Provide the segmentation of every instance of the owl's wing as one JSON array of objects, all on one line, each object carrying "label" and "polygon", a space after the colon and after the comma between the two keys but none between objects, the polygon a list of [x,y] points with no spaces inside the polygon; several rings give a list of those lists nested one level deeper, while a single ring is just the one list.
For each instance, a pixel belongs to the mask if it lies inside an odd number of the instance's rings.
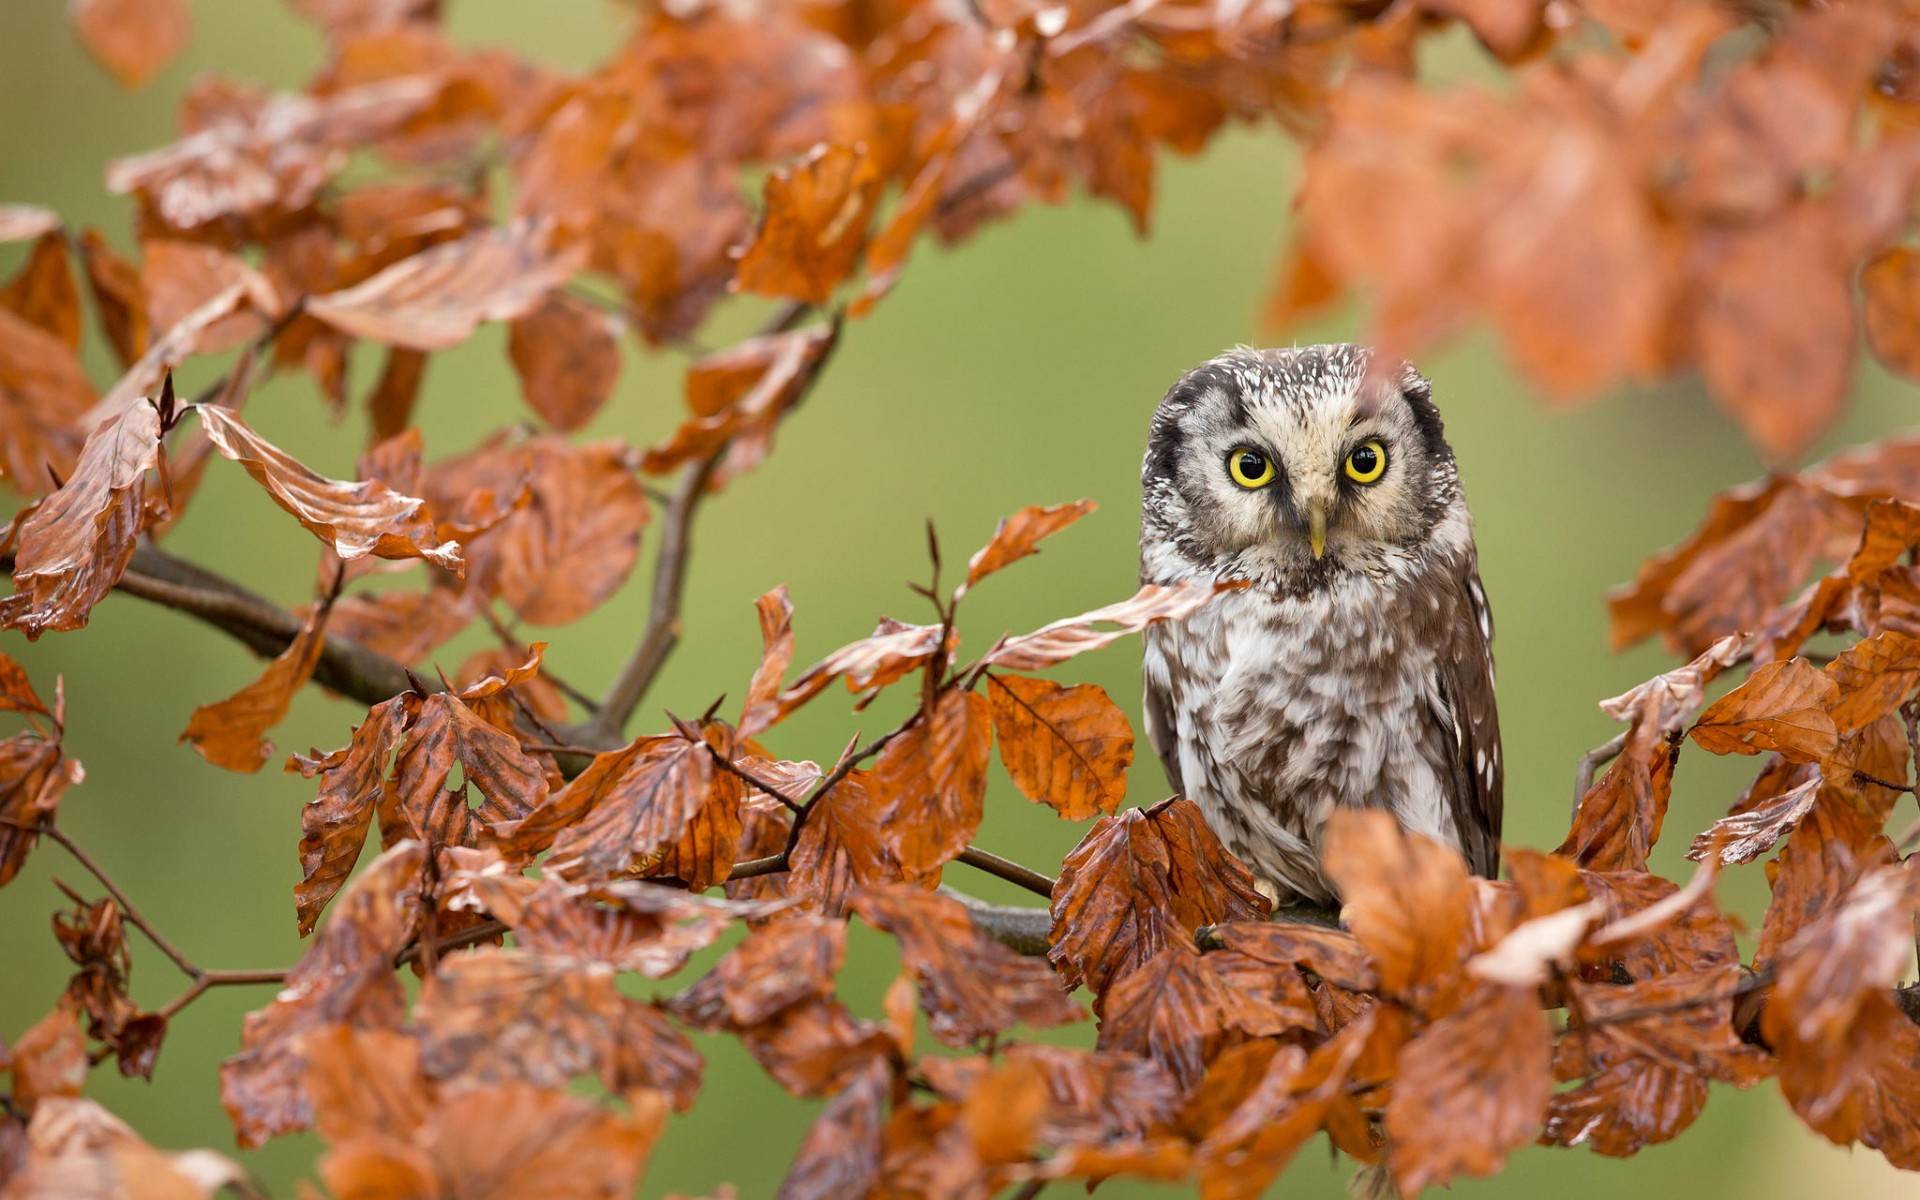
[{"label": "owl's wing", "polygon": [[1450,584],[1455,590],[1454,619],[1447,622],[1440,665],[1439,691],[1445,703],[1446,743],[1451,759],[1452,810],[1467,862],[1477,875],[1493,877],[1498,871],[1498,848],[1503,816],[1503,773],[1491,643],[1493,631],[1490,608],[1478,574],[1476,554],[1470,549],[1460,560]]}]

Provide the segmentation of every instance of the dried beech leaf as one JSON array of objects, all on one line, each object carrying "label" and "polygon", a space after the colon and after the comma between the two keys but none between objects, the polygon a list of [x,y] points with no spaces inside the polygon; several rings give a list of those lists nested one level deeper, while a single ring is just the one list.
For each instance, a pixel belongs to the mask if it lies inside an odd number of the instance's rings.
[{"label": "dried beech leaf", "polygon": [[739,262],[734,285],[743,290],[815,304],[827,304],[837,287],[853,274],[865,244],[868,224],[884,182],[877,166],[863,148],[822,144],[793,166],[775,170],[767,179],[765,207],[758,230]]},{"label": "dried beech leaf", "polygon": [[314,605],[286,649],[270,661],[263,674],[230,697],[195,709],[180,737],[211,763],[236,772],[255,773],[273,755],[273,746],[263,736],[285,716],[294,695],[309,681],[324,649],[329,604]]},{"label": "dried beech leaf", "polygon": [[1434,996],[1443,1002],[1457,982],[1466,948],[1469,874],[1457,852],[1428,838],[1403,831],[1392,816],[1382,811],[1337,809],[1330,815],[1323,838],[1324,866],[1343,898],[1342,919],[1372,956],[1383,990],[1389,994]]},{"label": "dried beech leaf", "polygon": [[1053,506],[1029,506],[1002,520],[990,541],[970,558],[966,578],[956,590],[956,599],[984,578],[1037,551],[1039,542],[1072,524],[1095,509],[1097,505],[1090,499]]},{"label": "dried beech leaf", "polygon": [[190,18],[185,0],[75,0],[69,6],[69,18],[84,48],[125,88],[140,88],[176,57],[188,42]]},{"label": "dried beech leaf", "polygon": [[511,321],[507,349],[528,405],[554,429],[564,432],[577,430],[590,422],[611,394],[621,371],[617,324],[582,299],[555,291],[528,313]]},{"label": "dried beech leaf", "polygon": [[1114,982],[1156,956],[1171,937],[1177,941],[1200,926],[1266,917],[1268,906],[1247,869],[1228,854],[1193,803],[1177,797],[1147,809],[1133,809],[1098,821],[1064,862],[1052,898],[1049,957],[1071,987],[1084,982],[1103,996]]},{"label": "dried beech leaf", "polygon": [[[1099,649],[1156,621],[1184,619],[1221,593],[1246,586],[1242,582],[1212,583],[1187,582],[1169,585],[1145,584],[1133,598],[1077,616],[1057,621],[1025,635],[1004,639],[985,658],[990,664],[1016,670],[1042,670],[1085,652]],[[1119,627],[1109,630],[1096,628],[1105,623]]]},{"label": "dried beech leaf", "polygon": [[1080,820],[1116,812],[1126,795],[1126,772],[1134,759],[1134,737],[1126,716],[1100,686],[1088,684],[1065,687],[1046,680],[1014,675],[988,674],[988,694],[1001,760],[1017,787],[1030,799],[1053,807],[1066,820]]},{"label": "dried beech leaf", "polygon": [[1773,751],[1792,761],[1817,762],[1831,756],[1837,745],[1837,730],[1829,711],[1838,701],[1839,689],[1829,677],[1800,658],[1765,664],[1755,670],[1748,680],[1706,708],[1688,734],[1702,748],[1717,754],[1737,753],[1747,755]]},{"label": "dried beech leaf", "polygon": [[459,575],[465,564],[457,544],[438,540],[438,533],[423,501],[394,491],[374,479],[352,483],[323,477],[257,435],[236,416],[217,406],[201,405],[196,410],[213,445],[225,457],[241,464],[281,507],[293,515],[346,562],[369,554],[388,559],[423,558]]},{"label": "dried beech leaf", "polygon": [[887,745],[873,765],[869,782],[893,856],[910,875],[932,872],[964,850],[980,826],[993,728],[986,699],[971,690],[952,688],[942,693],[931,708]]}]

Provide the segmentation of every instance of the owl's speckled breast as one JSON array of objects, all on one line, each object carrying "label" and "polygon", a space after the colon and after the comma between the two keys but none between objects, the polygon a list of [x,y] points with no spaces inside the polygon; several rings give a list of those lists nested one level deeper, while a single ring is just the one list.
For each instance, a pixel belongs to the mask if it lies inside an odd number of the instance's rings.
[{"label": "owl's speckled breast", "polygon": [[1458,847],[1461,842],[1440,773],[1447,769],[1432,736],[1446,701],[1436,693],[1438,640],[1426,631],[1451,618],[1447,590],[1417,578],[1344,573],[1325,587],[1292,597],[1257,588],[1225,596],[1184,622],[1155,625],[1146,633],[1145,662],[1149,736],[1178,775],[1176,785],[1200,807],[1228,847],[1281,895],[1291,892],[1322,902],[1334,893],[1320,870],[1317,842],[1326,811],[1332,805],[1381,807],[1393,811],[1404,826]]}]

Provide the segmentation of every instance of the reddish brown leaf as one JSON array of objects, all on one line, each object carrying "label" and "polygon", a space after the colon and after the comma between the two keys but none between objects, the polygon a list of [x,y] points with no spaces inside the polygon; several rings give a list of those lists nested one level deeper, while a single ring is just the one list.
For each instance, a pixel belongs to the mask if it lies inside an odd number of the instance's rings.
[{"label": "reddish brown leaf", "polygon": [[853,889],[896,882],[908,876],[889,848],[897,832],[884,828],[883,813],[867,773],[854,771],[813,801],[789,855],[787,894],[828,915],[841,915]]},{"label": "reddish brown leaf", "polygon": [[228,289],[238,285],[242,289],[245,305],[233,316],[208,324],[181,353],[214,353],[237,346],[259,335],[283,305],[272,284],[238,257],[199,243],[163,238],[143,242],[140,275],[149,320],[155,329],[172,330]]},{"label": "reddish brown leaf", "polygon": [[859,890],[848,905],[864,919],[898,939],[905,967],[914,976],[935,1037],[950,1046],[961,1046],[1006,1032],[1016,1025],[1044,1028],[1079,1020],[1082,1015],[1053,971],[1041,960],[1020,956],[976,928],[960,902],[905,885]]},{"label": "reddish brown leaf", "polygon": [[221,1097],[243,1146],[256,1146],[269,1137],[310,1126],[314,1117],[305,1084],[306,1058],[303,1036],[315,1029],[341,1022],[365,1029],[396,1029],[404,1018],[405,996],[393,971],[393,961],[418,924],[418,885],[425,854],[419,843],[408,842],[390,848],[346,890],[336,911],[268,1006],[246,1017],[240,1052],[221,1063]]},{"label": "reddish brown leaf", "polygon": [[1701,747],[1713,753],[1753,755],[1771,750],[1792,761],[1818,762],[1832,755],[1838,743],[1835,722],[1828,712],[1839,700],[1839,690],[1834,681],[1804,660],[1796,658],[1762,665],[1741,685],[1706,708],[1688,734]]},{"label": "reddish brown leaf", "polygon": [[771,173],[765,184],[765,204],[758,230],[739,263],[734,285],[743,290],[822,305],[828,302],[839,285],[852,275],[866,242],[868,224],[884,183],[877,165],[861,146],[820,145],[798,163]]},{"label": "reddish brown leaf", "polygon": [[632,470],[629,451],[623,443],[607,442],[573,445],[560,438],[540,438],[528,445],[530,491],[527,502],[487,534],[483,552],[498,566],[494,579],[501,595],[526,621],[541,625],[568,625],[604,603],[631,574],[649,511],[645,492]]},{"label": "reddish brown leaf", "polygon": [[901,735],[889,742],[874,764],[869,783],[891,854],[909,874],[920,875],[936,871],[968,846],[981,821],[993,727],[989,720],[987,700],[971,690],[951,687]]},{"label": "reddish brown leaf", "polygon": [[294,695],[309,681],[324,649],[329,605],[324,602],[314,605],[286,649],[270,661],[263,674],[229,698],[196,708],[179,740],[190,743],[208,761],[227,770],[254,773],[271,757],[274,748],[264,735],[285,716]]},{"label": "reddish brown leaf", "polygon": [[96,230],[89,228],[81,234],[79,246],[98,321],[121,364],[129,366],[147,351],[150,336],[150,325],[138,269],[115,251]]},{"label": "reddish brown leaf", "polygon": [[871,636],[842,647],[804,671],[778,698],[778,720],[817,695],[836,678],[844,677],[851,692],[876,692],[924,664],[941,650],[942,625],[913,626],[884,617]]},{"label": "reddish brown leaf", "polygon": [[1723,866],[1750,863],[1769,851],[1782,838],[1791,833],[1813,808],[1822,782],[1816,774],[1760,805],[1718,820],[1695,838],[1687,856],[1691,860],[1698,861],[1715,854]]},{"label": "reddish brown leaf", "polygon": [[1187,938],[1173,938],[1135,970],[1114,978],[1095,1006],[1100,1021],[1098,1048],[1147,1056],[1166,1070],[1183,1089],[1189,1091],[1200,1081],[1209,1062],[1225,1047],[1249,1035],[1269,1032],[1274,1025],[1261,997],[1236,987],[1222,977],[1213,955],[1201,955]]},{"label": "reddish brown leaf", "polygon": [[794,637],[792,627],[793,606],[785,585],[781,585],[755,600],[763,644],[762,657],[749,683],[743,705],[739,732],[742,737],[753,737],[778,719],[778,697],[784,677],[794,654]]},{"label": "reddish brown leaf", "polygon": [[798,1004],[831,996],[845,954],[846,922],[840,919],[801,914],[790,916],[754,931],[715,966],[712,972],[672,1002],[671,1010],[700,1029],[751,1028]]},{"label": "reddish brown leaf", "polygon": [[203,405],[196,408],[208,437],[223,456],[242,465],[281,507],[294,516],[345,562],[370,554],[389,559],[423,558],[457,574],[465,567],[458,545],[441,541],[423,500],[397,493],[374,479],[353,483],[323,477],[253,432],[236,416],[219,407]]},{"label": "reddish brown leaf", "polygon": [[1920,908],[1920,864],[1909,862],[1865,871],[1818,918],[1804,925],[1771,960],[1777,982],[1763,1012],[1763,1026],[1770,1044],[1783,1047],[1794,1043],[1802,1053],[1842,1053],[1868,996],[1884,994],[1908,972],[1915,933],[1915,914]]},{"label": "reddish brown leaf", "polygon": [[686,402],[692,414],[665,442],[646,451],[640,464],[649,473],[659,473],[714,455],[724,447],[726,454],[706,485],[715,491],[730,479],[757,466],[771,449],[772,435],[781,418],[798,402],[838,341],[838,323],[752,338],[693,362],[685,377]]},{"label": "reddish brown leaf", "polygon": [[50,738],[34,730],[23,731],[0,741],[0,887],[17,876],[38,839],[36,830],[41,821],[51,817],[66,789],[82,781],[85,773],[81,763],[64,755],[57,733],[61,700],[56,692],[56,736]]},{"label": "reddish brown leaf", "polygon": [[1554,1050],[1555,1078],[1580,1081],[1578,1086],[1553,1094],[1542,1139],[1557,1145],[1589,1144],[1598,1154],[1628,1156],[1647,1145],[1672,1140],[1693,1123],[1705,1105],[1710,1080],[1750,1086],[1770,1070],[1764,1053],[1742,1042],[1731,1025],[1734,989],[1741,972],[1731,966],[1679,973],[1629,985],[1571,984],[1577,1009],[1587,1027],[1569,1028]]},{"label": "reddish brown leaf", "polygon": [[[520,749],[518,741],[486,721],[463,698],[439,692],[422,700],[407,730],[407,741],[394,765],[393,779],[383,795],[381,813],[383,838],[391,842],[395,825],[401,836],[420,839],[436,852],[443,845],[473,845],[483,829],[493,834],[522,820],[548,800],[548,785],[541,766]],[[465,785],[478,791],[484,799],[470,808],[464,792],[451,793],[446,785],[456,762],[462,770]],[[452,827],[446,825],[448,796],[452,796]]]},{"label": "reddish brown leaf", "polygon": [[30,1114],[41,1100],[78,1096],[83,1088],[89,1066],[84,1032],[74,1012],[64,1006],[55,1009],[22,1034],[11,1046],[12,1100]]},{"label": "reddish brown leaf", "polygon": [[389,590],[371,594],[355,593],[337,600],[327,625],[334,636],[353,642],[405,664],[416,663],[461,632],[474,619],[475,611],[472,594],[443,587],[431,587],[418,591]]},{"label": "reddish brown leaf", "polygon": [[885,1029],[854,1017],[838,999],[831,997],[791,1005],[768,1021],[740,1031],[742,1044],[778,1084],[796,1096],[816,1096],[840,1090],[853,1076],[877,1058],[890,1059],[898,1052],[896,1043]]},{"label": "reddish brown leaf", "polygon": [[484,948],[445,961],[423,988],[416,1015],[423,1029],[422,1062],[427,1075],[444,1082],[497,1083],[516,1080],[551,1089],[564,1088],[575,1075],[592,1074],[611,1092],[642,1088],[664,1092],[680,1110],[690,1106],[699,1088],[701,1058],[683,1036],[653,1006],[619,993],[613,973],[570,956],[527,951]]},{"label": "reddish brown leaf", "polygon": [[24,667],[8,655],[0,652],[0,710],[42,715],[51,715],[51,711],[37,694]]},{"label": "reddish brown leaf", "polygon": [[84,48],[125,88],[139,88],[175,58],[188,42],[190,18],[185,0],[75,0],[69,7],[69,17]]},{"label": "reddish brown leaf", "polygon": [[141,403],[93,429],[70,478],[23,521],[14,563],[14,594],[0,601],[0,625],[20,630],[33,640],[48,630],[67,631],[85,627],[90,611],[120,579],[135,550],[135,542],[146,519],[146,477],[159,459],[160,416],[154,405]]},{"label": "reddish brown leaf", "polygon": [[169,371],[200,350],[208,331],[220,328],[247,304],[247,291],[241,283],[234,283],[219,290],[164,331],[129,365],[128,369],[89,411],[84,419],[87,424],[94,425],[144,401],[158,391]]},{"label": "reddish brown leaf", "polygon": [[1849,734],[1893,712],[1920,683],[1920,637],[1900,632],[1886,632],[1852,645],[1835,657],[1823,671],[1836,686],[1836,695],[1826,708],[1840,734]]},{"label": "reddish brown leaf", "polygon": [[1487,1176],[1498,1171],[1511,1151],[1532,1140],[1540,1129],[1553,1093],[1550,1038],[1532,988],[1487,986],[1456,1011],[1419,1032],[1400,1054],[1398,1075],[1386,1113],[1389,1161],[1397,1187],[1407,1195],[1463,1175]]},{"label": "reddish brown leaf", "polygon": [[956,590],[956,599],[984,578],[1037,551],[1039,542],[1065,528],[1097,508],[1095,501],[1084,500],[1053,506],[1029,506],[1002,520],[997,527],[993,538],[970,558],[967,577]]},{"label": "reddish brown leaf", "polygon": [[1268,906],[1245,867],[1229,856],[1192,802],[1176,797],[1147,809],[1134,809],[1098,821],[1064,862],[1052,897],[1049,957],[1071,987],[1084,982],[1103,996],[1113,983],[1158,954],[1170,938],[1181,940],[1199,926],[1265,917]]},{"label": "reddish brown leaf", "polygon": [[1324,868],[1343,898],[1342,919],[1371,955],[1385,993],[1419,997],[1445,1012],[1449,995],[1458,984],[1462,958],[1467,948],[1469,875],[1460,855],[1442,844],[1402,830],[1392,816],[1382,811],[1337,809],[1330,815],[1323,837]]},{"label": "reddish brown leaf", "polygon": [[377,805],[382,801],[390,761],[413,714],[416,699],[409,695],[394,698],[373,707],[353,733],[349,746],[326,755],[292,756],[286,769],[320,779],[317,797],[301,810],[302,835],[299,848],[303,879],[294,889],[301,935],[310,933],[323,910],[351,874],[361,852]]},{"label": "reddish brown leaf", "polygon": [[[1057,621],[1025,635],[1004,639],[986,656],[990,664],[1016,670],[1041,670],[1080,654],[1105,646],[1156,621],[1183,619],[1223,592],[1246,586],[1242,583],[1187,583],[1168,585],[1146,584],[1130,599],[1074,617]],[[1096,626],[1111,623],[1119,628],[1104,631]]]},{"label": "reddish brown leaf", "polygon": [[1861,272],[1860,283],[1864,299],[1864,320],[1868,342],[1876,356],[1890,368],[1913,378],[1920,378],[1920,254],[1903,245],[1888,250],[1869,262]]},{"label": "reddish brown leaf", "polygon": [[597,755],[587,769],[520,822],[499,831],[503,840],[522,854],[552,845],[549,868],[576,879],[612,879],[664,853],[680,839],[690,822],[716,796],[714,768],[704,744],[675,735],[641,738],[623,748]]},{"label": "reddish brown leaf", "polygon": [[519,378],[527,404],[557,431],[569,432],[585,426],[605,403],[617,382],[621,365],[616,323],[584,301],[563,292],[553,292],[535,309],[511,321],[507,351]]},{"label": "reddish brown leaf", "polygon": [[1127,771],[1133,761],[1134,739],[1128,719],[1102,688],[1089,684],[1066,687],[1045,680],[1013,675],[988,674],[988,693],[1001,760],[1017,787],[1030,799],[1049,805],[1068,821],[1115,813],[1125,796]]},{"label": "reddish brown leaf", "polygon": [[209,1149],[174,1153],[159,1151],[142,1140],[130,1127],[91,1100],[50,1096],[37,1105],[21,1140],[22,1160],[9,1180],[8,1194],[26,1200],[70,1200],[128,1196],[172,1200],[210,1200],[219,1195],[245,1194],[259,1190],[241,1166]]},{"label": "reddish brown leaf", "polygon": [[1835,1047],[1808,1046],[1790,1041],[1779,1047],[1781,1091],[1795,1111],[1816,1131],[1838,1145],[1860,1143],[1882,1151],[1893,1165],[1909,1170],[1920,1169],[1920,1085],[1920,1029],[1885,991],[1866,995],[1842,1045]]},{"label": "reddish brown leaf", "polygon": [[823,1109],[805,1137],[776,1195],[776,1200],[827,1200],[864,1195],[880,1178],[881,1132],[893,1090],[892,1074],[885,1062],[875,1060],[859,1070]]},{"label": "reddish brown leaf", "polygon": [[63,231],[56,230],[42,235],[35,244],[28,260],[0,292],[0,306],[56,338],[70,350],[78,350],[81,341],[82,317],[79,292],[74,280],[66,236]]},{"label": "reddish brown leaf", "polygon": [[445,350],[462,343],[482,321],[509,321],[533,311],[552,289],[564,283],[581,266],[578,250],[555,250],[550,225],[525,219],[509,227],[489,230],[424,250],[345,290],[309,298],[305,312],[353,336],[424,351]]},{"label": "reddish brown leaf", "polygon": [[82,417],[96,402],[92,386],[77,356],[55,336],[0,307],[0,462],[14,491],[26,496],[40,495],[56,487],[55,479],[69,479],[84,438],[78,429]]},{"label": "reddish brown leaf", "polygon": [[1274,967],[1303,966],[1322,979],[1355,991],[1371,991],[1380,985],[1366,950],[1354,936],[1342,930],[1282,922],[1234,921],[1216,925],[1211,936],[1227,948]]}]

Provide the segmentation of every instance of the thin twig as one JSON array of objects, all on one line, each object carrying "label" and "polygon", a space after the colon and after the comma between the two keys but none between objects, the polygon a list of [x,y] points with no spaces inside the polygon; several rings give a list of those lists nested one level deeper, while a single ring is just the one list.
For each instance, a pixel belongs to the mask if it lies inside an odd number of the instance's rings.
[{"label": "thin twig", "polygon": [[1577,764],[1573,800],[1573,813],[1577,816],[1580,805],[1592,785],[1594,777],[1599,768],[1619,755],[1625,746],[1628,731],[1623,730],[1605,743],[1588,751]]},{"label": "thin twig", "polygon": [[609,688],[591,725],[605,737],[617,739],[645,696],[678,641],[681,630],[680,614],[690,553],[692,520],[710,479],[728,449],[725,444],[709,456],[687,467],[668,505],[654,579],[647,624],[638,645]]},{"label": "thin twig", "polygon": [[962,850],[955,860],[1044,897],[1050,899],[1056,882],[1053,878],[1005,858],[969,845]]},{"label": "thin twig", "polygon": [[155,947],[186,975],[196,978],[206,974],[159,932],[145,917],[104,869],[67,834],[50,823],[42,822],[37,831],[57,843],[97,880],[119,907],[122,916],[142,932]]}]

